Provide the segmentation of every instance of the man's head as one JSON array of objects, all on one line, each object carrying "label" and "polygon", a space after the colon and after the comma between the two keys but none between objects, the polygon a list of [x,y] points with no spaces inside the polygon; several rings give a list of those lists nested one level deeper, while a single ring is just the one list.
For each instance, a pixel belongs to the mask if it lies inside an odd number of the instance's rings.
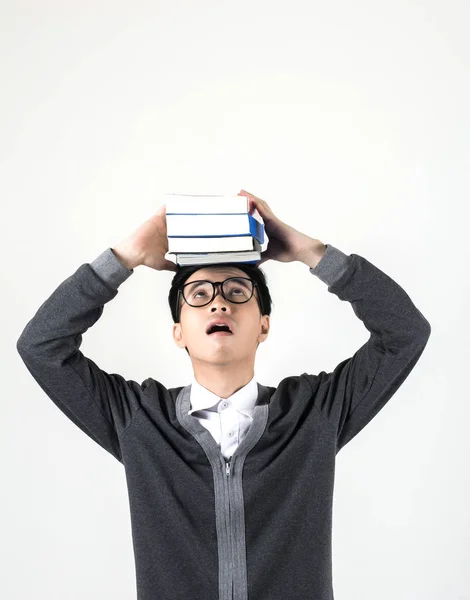
[{"label": "man's head", "polygon": [[[272,300],[267,286],[264,272],[256,265],[245,263],[225,263],[223,264],[197,265],[179,267],[172,281],[168,299],[174,323],[173,330],[174,340],[180,348],[185,348],[191,358],[219,364],[237,363],[247,359],[254,362],[254,358],[258,345],[268,337]],[[248,301],[234,303],[223,297],[221,285],[215,285],[216,296],[209,302],[213,290],[211,284],[196,288],[195,281],[221,282],[232,277],[239,278],[249,278],[251,282],[245,279],[235,280],[224,285],[224,292],[229,298]],[[228,334],[207,333],[207,328],[211,321],[220,318],[226,321],[232,333]],[[208,303],[202,306],[190,306],[204,301]]]}]

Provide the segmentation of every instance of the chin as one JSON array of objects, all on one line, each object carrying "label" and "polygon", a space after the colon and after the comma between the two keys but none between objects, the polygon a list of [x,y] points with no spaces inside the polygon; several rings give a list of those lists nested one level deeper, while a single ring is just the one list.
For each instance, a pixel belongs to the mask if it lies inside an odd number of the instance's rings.
[{"label": "chin", "polygon": [[206,350],[197,355],[197,359],[207,362],[212,363],[220,361],[224,362],[228,361],[232,362],[237,356],[233,349],[229,348],[225,348],[220,346],[213,348],[209,351]]}]

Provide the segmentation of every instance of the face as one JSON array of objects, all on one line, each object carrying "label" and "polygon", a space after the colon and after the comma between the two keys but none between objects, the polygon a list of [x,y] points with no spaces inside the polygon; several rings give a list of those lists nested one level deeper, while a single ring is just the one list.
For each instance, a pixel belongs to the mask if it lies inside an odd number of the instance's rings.
[{"label": "face", "polygon": [[[197,307],[190,306],[180,295],[180,322],[173,325],[173,336],[175,341],[180,348],[188,348],[192,361],[197,360],[221,365],[246,361],[253,362],[258,344],[266,339],[269,333],[270,319],[268,315],[261,315],[257,298],[258,290],[255,286],[253,295],[249,301],[241,304],[231,303],[222,296],[219,285],[217,291],[215,298],[208,305]],[[222,281],[230,277],[247,277],[245,272],[235,267],[212,267],[198,269],[186,280],[185,284],[198,280]],[[220,317],[228,321],[232,334],[218,333],[206,334],[209,320]]]}]

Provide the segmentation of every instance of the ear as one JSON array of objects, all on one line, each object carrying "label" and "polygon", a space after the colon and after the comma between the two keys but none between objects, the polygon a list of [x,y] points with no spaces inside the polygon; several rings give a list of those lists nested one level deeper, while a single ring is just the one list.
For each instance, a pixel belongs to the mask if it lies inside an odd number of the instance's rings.
[{"label": "ear", "polygon": [[174,323],[172,332],[175,343],[177,344],[179,348],[184,348],[186,345],[184,341],[184,337],[180,323]]},{"label": "ear", "polygon": [[270,328],[270,316],[268,315],[262,315],[261,317],[260,328],[260,332],[258,336],[258,341],[260,342],[264,342],[268,336]]}]

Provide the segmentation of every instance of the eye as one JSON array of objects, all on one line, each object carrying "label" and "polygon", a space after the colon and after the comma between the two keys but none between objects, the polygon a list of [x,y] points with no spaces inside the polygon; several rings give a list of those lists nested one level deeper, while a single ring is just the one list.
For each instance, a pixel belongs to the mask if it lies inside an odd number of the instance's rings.
[{"label": "eye", "polygon": [[229,296],[233,298],[237,297],[241,299],[247,298],[250,293],[250,289],[249,291],[242,283],[241,285],[234,281],[233,280],[225,291]]}]

